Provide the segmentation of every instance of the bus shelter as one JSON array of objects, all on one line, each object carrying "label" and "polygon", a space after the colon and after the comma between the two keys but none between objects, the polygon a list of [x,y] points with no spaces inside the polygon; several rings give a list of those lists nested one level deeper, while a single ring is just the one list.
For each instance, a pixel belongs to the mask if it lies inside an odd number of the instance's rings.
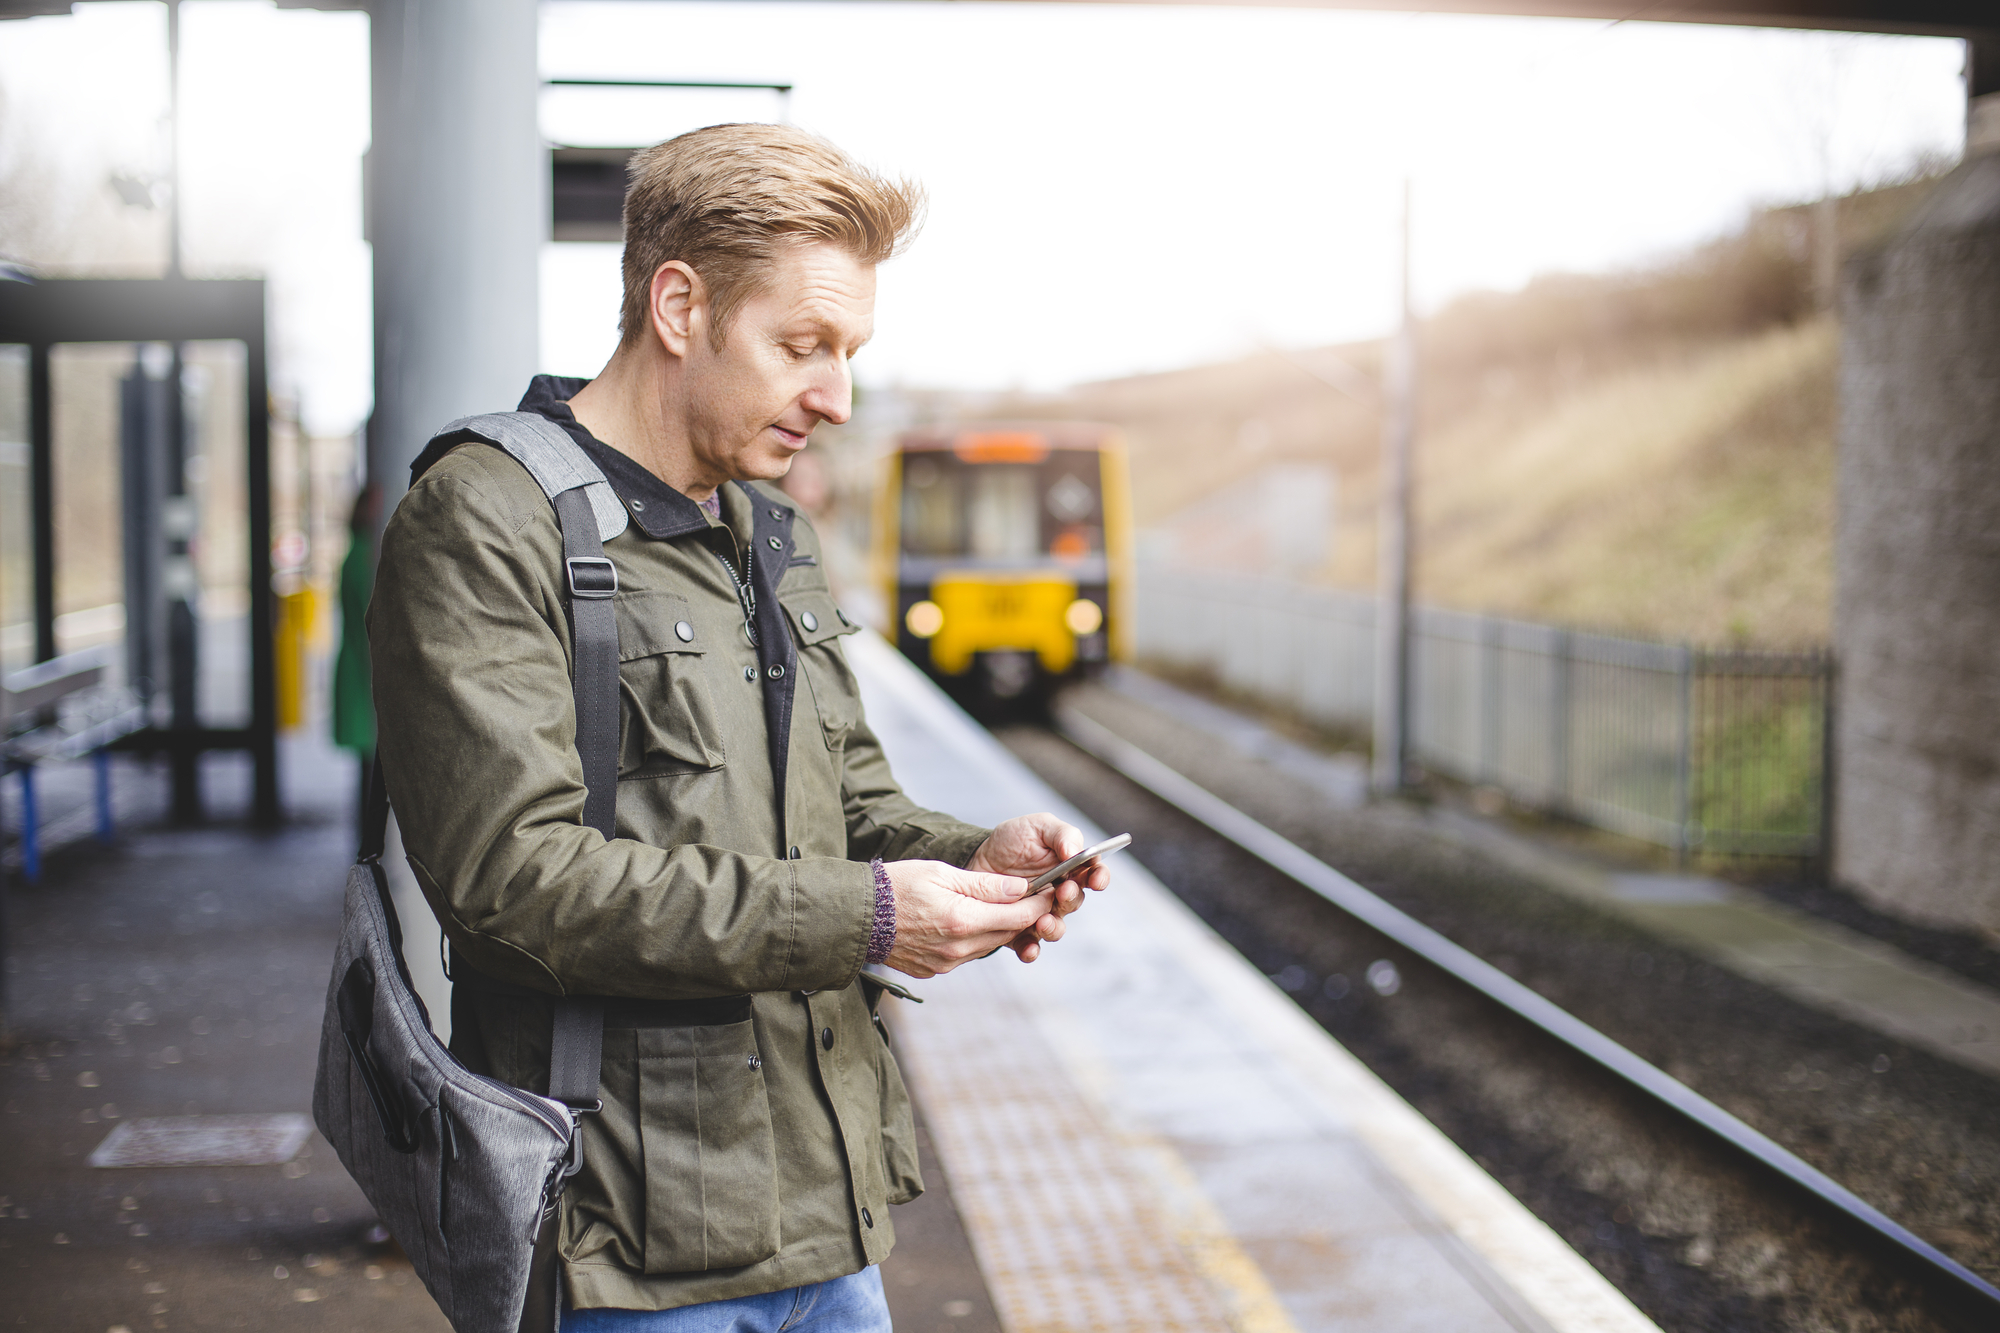
[{"label": "bus shelter", "polygon": [[[269,420],[263,280],[81,279],[0,282],[0,349],[15,376],[25,371],[27,556],[32,612],[32,660],[42,674],[73,654],[80,674],[107,670],[134,699],[138,725],[110,743],[122,751],[170,758],[175,817],[191,821],[203,815],[199,762],[203,752],[247,751],[252,767],[250,813],[254,823],[273,826],[281,814],[276,748],[277,709],[272,578]],[[95,453],[58,460],[59,410],[78,413],[72,432],[104,437]],[[93,607],[65,612],[58,592],[74,580],[64,564],[90,567]],[[230,478],[228,504],[205,518],[201,503],[216,475]],[[205,599],[201,569],[241,571],[241,598],[209,581]],[[204,455],[202,442],[241,439],[238,457]],[[220,432],[203,429],[203,417],[228,425]],[[67,652],[79,638],[90,642],[90,652]],[[204,681],[201,653],[215,660]],[[216,603],[204,624],[203,601]]]}]

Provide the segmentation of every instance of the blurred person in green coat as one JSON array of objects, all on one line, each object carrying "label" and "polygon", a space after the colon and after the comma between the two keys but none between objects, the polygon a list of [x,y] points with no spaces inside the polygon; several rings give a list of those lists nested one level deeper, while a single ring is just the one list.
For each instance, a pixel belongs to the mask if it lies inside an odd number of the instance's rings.
[{"label": "blurred person in green coat", "polygon": [[334,744],[356,752],[360,771],[357,819],[365,804],[366,787],[374,756],[376,733],[366,619],[374,572],[374,541],[379,491],[370,484],[357,494],[350,519],[350,543],[340,569],[338,588],[341,634],[334,670],[332,723]]}]

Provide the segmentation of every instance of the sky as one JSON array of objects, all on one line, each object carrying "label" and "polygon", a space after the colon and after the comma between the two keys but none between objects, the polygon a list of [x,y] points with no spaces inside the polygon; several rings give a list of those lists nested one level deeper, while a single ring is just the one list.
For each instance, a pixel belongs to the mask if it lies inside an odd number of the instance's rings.
[{"label": "sky", "polygon": [[[1645,262],[1729,230],[1755,206],[1853,188],[1963,144],[1962,46],[1954,41],[1649,24],[1195,6],[545,0],[540,47],[544,77],[699,79],[794,84],[787,104],[773,94],[545,89],[541,129],[551,144],[636,146],[715,120],[790,117],[882,171],[922,182],[931,207],[916,247],[882,269],[877,337],[854,365],[863,385],[1037,389],[1230,357],[1263,345],[1306,346],[1378,335],[1393,322],[1401,182],[1413,182],[1413,275],[1420,312],[1471,289],[1512,289],[1541,271],[1594,271]],[[198,273],[265,272],[273,282],[273,376],[319,430],[350,429],[368,405],[368,250],[360,239],[360,155],[368,139],[366,17],[352,12],[278,11],[257,0],[189,0],[184,6],[184,165],[189,268]],[[73,191],[103,190],[111,172],[144,174],[161,160],[165,83],[163,6],[143,0],[77,5],[77,16],[0,23],[0,168],[38,150]],[[617,247],[549,244],[542,263],[544,369],[593,374],[616,339]]]}]

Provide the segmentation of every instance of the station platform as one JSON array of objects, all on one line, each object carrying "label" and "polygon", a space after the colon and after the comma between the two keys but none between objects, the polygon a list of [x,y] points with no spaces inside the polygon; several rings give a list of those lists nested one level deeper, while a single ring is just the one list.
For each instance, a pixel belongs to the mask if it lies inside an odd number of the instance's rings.
[{"label": "station platform", "polygon": [[[915,986],[925,1004],[896,1003],[889,1017],[927,1130],[929,1193],[897,1216],[902,1242],[884,1272],[904,1333],[1362,1330],[1641,1330],[1653,1327],[1588,1265],[1215,936],[1127,855],[1059,944],[1025,968],[1006,955]],[[122,1123],[160,1117],[297,1119],[309,1106],[312,1056],[352,832],[352,761],[302,737],[284,748],[292,823],[268,834],[226,824],[176,831],[136,807],[116,846],[67,853],[40,887],[9,883],[14,955],[6,967],[12,1046],[0,1045],[0,1279],[15,1326],[95,1332],[192,1327],[438,1331],[444,1322],[317,1134],[280,1153],[180,1164],[124,1165],[93,1160]],[[878,637],[848,639],[871,719],[916,798],[980,821],[1048,808],[1090,827]],[[436,1016],[448,1015],[433,923],[415,901],[404,904],[407,955]],[[237,757],[219,757],[211,777],[220,812],[248,800]]]},{"label": "station platform", "polygon": [[[1311,1020],[1126,854],[1114,862],[1113,886],[1072,919],[1068,936],[1026,967],[1003,956],[912,987],[925,1003],[898,1002],[888,1020],[1002,1325],[1011,1333],[1224,1330],[1246,1333],[1421,1330],[1624,1333],[1655,1329],[1607,1280]],[[1034,810],[1054,810],[1093,835],[1104,833],[1082,818],[876,635],[846,641],[870,719],[907,791],[920,802],[985,824]]]}]

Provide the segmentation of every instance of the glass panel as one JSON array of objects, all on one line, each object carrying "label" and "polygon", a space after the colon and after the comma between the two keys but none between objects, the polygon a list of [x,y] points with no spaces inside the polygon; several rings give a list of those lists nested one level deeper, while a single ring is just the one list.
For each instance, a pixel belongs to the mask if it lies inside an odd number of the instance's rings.
[{"label": "glass panel", "polygon": [[29,388],[30,349],[19,345],[0,345],[0,673],[32,664],[34,652],[32,489]]},{"label": "glass panel", "polygon": [[121,382],[134,374],[135,365],[150,360],[156,375],[165,360],[164,350],[136,351],[133,343],[57,345],[51,349],[53,531],[55,568],[55,644],[58,654],[123,640],[125,625],[120,439],[123,393]]},{"label": "glass panel", "polygon": [[245,392],[246,352],[240,341],[190,342],[183,346],[183,388],[188,425],[186,489],[197,505],[198,529],[190,550],[200,585],[199,709],[203,725],[218,727],[247,726],[251,715],[249,680],[249,566]]},{"label": "glass panel", "polygon": [[[206,727],[246,726],[250,716],[248,633],[248,512],[246,483],[245,348],[239,341],[184,343],[182,350],[180,431],[172,423],[173,348],[162,344],[62,344],[51,349],[57,652],[122,642],[116,672],[154,702],[156,721],[165,723],[172,654],[169,603],[185,598],[196,619],[196,721]],[[178,535],[187,535],[187,564],[169,553]]]}]

